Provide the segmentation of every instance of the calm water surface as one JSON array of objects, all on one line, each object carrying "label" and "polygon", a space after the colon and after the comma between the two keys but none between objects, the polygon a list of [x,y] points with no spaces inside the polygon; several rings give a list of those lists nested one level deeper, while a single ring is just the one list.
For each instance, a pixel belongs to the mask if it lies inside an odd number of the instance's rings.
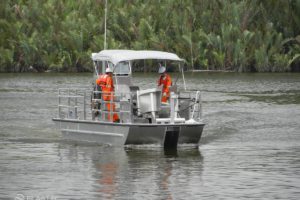
[{"label": "calm water surface", "polygon": [[[114,147],[95,144],[67,141],[60,139],[60,131],[55,129],[51,120],[57,113],[57,89],[65,87],[80,88],[91,88],[91,74],[0,74],[0,199],[140,199],[300,199],[300,74],[218,74],[214,73],[186,74],[186,83],[189,90],[202,90],[204,120],[206,124],[199,146],[180,146],[177,150],[167,151],[155,146],[140,146]],[[142,88],[155,87],[158,77],[156,73],[151,74],[134,74],[133,84],[138,85]],[[181,85],[179,89],[184,91],[183,83],[180,78],[177,83]],[[173,79],[177,78],[177,73],[169,73]]]}]

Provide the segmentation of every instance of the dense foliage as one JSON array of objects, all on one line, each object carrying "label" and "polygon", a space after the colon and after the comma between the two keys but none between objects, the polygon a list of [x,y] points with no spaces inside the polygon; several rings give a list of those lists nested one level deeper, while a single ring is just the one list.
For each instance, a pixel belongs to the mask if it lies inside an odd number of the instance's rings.
[{"label": "dense foliage", "polygon": [[[299,71],[300,29],[300,0],[144,0],[108,0],[107,37],[107,49],[161,50],[175,53],[186,60],[188,69],[227,70],[234,70],[240,72],[254,71],[267,72]],[[0,71],[22,72],[33,68],[39,71],[48,69],[62,71],[85,71],[92,70],[91,53],[100,51],[104,49],[105,0],[6,0],[0,2]]]}]

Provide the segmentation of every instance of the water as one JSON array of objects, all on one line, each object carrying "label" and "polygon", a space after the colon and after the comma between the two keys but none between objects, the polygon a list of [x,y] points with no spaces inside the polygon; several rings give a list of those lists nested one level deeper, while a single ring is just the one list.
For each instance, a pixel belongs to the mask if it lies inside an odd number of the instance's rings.
[{"label": "water", "polygon": [[[55,129],[51,120],[57,113],[57,88],[71,87],[91,88],[91,74],[0,74],[0,199],[131,199],[300,199],[300,193],[300,86],[300,74],[231,74],[201,73],[199,74],[186,74],[186,85],[189,90],[202,90],[204,120],[206,124],[200,144],[196,147],[182,146],[175,150],[167,151],[155,146],[142,146],[114,147],[95,144],[66,141],[61,139],[59,130]],[[134,74],[134,82],[143,88],[155,86],[158,78],[157,74]],[[179,78],[180,90],[184,90],[183,82]],[[174,81],[178,74],[169,73]]]}]

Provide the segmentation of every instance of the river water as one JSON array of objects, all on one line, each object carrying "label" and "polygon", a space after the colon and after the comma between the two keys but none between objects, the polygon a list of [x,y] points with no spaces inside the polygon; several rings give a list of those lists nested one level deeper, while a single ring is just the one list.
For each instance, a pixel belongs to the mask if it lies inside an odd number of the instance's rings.
[{"label": "river water", "polygon": [[[203,107],[203,117],[206,124],[200,143],[196,146],[181,146],[176,150],[166,151],[158,146],[135,146],[115,147],[79,142],[65,141],[60,138],[60,131],[56,130],[51,119],[57,115],[57,89],[69,87],[76,88],[91,88],[91,74],[36,74],[0,74],[0,199],[195,199],[300,199],[300,74],[260,74],[206,73],[185,74],[187,90],[198,90],[202,91]],[[133,84],[144,88],[156,86],[158,74],[133,74]],[[180,90],[184,90],[182,78],[177,81]],[[174,81],[177,77],[177,73],[169,73]]]}]

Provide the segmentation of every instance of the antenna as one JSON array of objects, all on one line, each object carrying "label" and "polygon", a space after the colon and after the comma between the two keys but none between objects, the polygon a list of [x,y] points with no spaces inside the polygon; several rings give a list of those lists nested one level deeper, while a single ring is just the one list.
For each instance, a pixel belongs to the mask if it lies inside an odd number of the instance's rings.
[{"label": "antenna", "polygon": [[106,50],[106,25],[107,11],[107,0],[106,0],[105,11],[105,30],[104,43],[104,50]]}]

